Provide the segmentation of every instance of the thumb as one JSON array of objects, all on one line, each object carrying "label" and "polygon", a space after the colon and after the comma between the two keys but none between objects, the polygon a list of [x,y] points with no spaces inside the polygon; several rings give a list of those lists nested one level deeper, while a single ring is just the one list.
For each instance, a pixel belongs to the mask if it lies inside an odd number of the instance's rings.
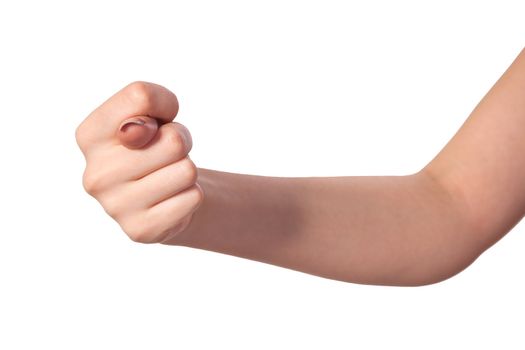
[{"label": "thumb", "polygon": [[125,147],[132,149],[140,148],[146,145],[154,136],[158,128],[158,123],[156,119],[145,116],[139,116],[124,120],[120,125],[117,132],[118,138]]}]

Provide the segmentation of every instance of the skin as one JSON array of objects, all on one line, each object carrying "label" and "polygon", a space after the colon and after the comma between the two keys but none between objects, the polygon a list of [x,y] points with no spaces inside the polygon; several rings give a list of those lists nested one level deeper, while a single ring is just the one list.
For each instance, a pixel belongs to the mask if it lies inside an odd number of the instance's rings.
[{"label": "skin", "polygon": [[183,125],[173,121],[178,111],[178,103],[175,95],[162,86],[145,82],[134,82],[123,88],[90,114],[76,129],[76,140],[86,160],[83,182],[85,190],[100,202],[105,211],[120,224],[124,232],[135,242],[185,246],[219,252],[276,265],[328,278],[355,283],[404,286],[419,286],[440,282],[460,272],[516,225],[525,214],[525,52],[522,51],[473,111],[459,130],[438,155],[417,173],[401,176],[275,177],[229,173],[196,167],[189,157],[192,144],[191,135]]}]

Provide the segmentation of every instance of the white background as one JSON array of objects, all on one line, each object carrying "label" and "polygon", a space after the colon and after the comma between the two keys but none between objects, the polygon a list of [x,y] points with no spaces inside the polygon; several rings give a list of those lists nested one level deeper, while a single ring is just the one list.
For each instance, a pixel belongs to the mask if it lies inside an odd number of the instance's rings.
[{"label": "white background", "polygon": [[85,162],[74,140],[74,128],[100,103],[132,80],[148,80],[171,88],[179,97],[181,108],[177,120],[190,128],[195,145],[190,155],[199,167],[250,174],[284,176],[400,175],[416,172],[435,156],[524,46],[523,1],[365,1],[188,1],[107,2],[7,1],[0,3],[0,150],[1,154],[0,291],[0,349],[311,349],[385,349],[524,348],[525,288],[525,231],[521,223],[466,270],[448,281],[427,287],[411,288],[366,286],[333,281],[248,260],[187,248],[133,243],[80,184]]}]

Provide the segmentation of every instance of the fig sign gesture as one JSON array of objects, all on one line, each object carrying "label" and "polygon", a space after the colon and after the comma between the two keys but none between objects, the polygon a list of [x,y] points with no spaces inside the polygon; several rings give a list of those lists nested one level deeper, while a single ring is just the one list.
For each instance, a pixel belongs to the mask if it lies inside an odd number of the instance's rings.
[{"label": "fig sign gesture", "polygon": [[82,181],[85,190],[100,203],[108,215],[117,221],[125,233],[134,241],[144,243],[158,243],[171,239],[186,228],[190,222],[194,212],[202,202],[205,194],[197,182],[197,168],[188,155],[192,147],[192,140],[190,132],[184,125],[173,121],[178,112],[179,106],[177,97],[165,87],[151,83],[138,81],[130,84],[119,91],[88,115],[77,128],[75,134],[76,140],[86,160]]}]

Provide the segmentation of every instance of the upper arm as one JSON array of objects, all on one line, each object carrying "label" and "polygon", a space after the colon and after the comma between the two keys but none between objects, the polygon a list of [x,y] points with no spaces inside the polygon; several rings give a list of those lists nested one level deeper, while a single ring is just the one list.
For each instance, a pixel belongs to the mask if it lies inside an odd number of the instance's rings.
[{"label": "upper arm", "polygon": [[525,215],[525,48],[476,107],[460,129],[443,149],[423,170],[429,173],[445,187],[457,200],[470,224],[474,240],[482,249],[486,249],[509,231]]}]

